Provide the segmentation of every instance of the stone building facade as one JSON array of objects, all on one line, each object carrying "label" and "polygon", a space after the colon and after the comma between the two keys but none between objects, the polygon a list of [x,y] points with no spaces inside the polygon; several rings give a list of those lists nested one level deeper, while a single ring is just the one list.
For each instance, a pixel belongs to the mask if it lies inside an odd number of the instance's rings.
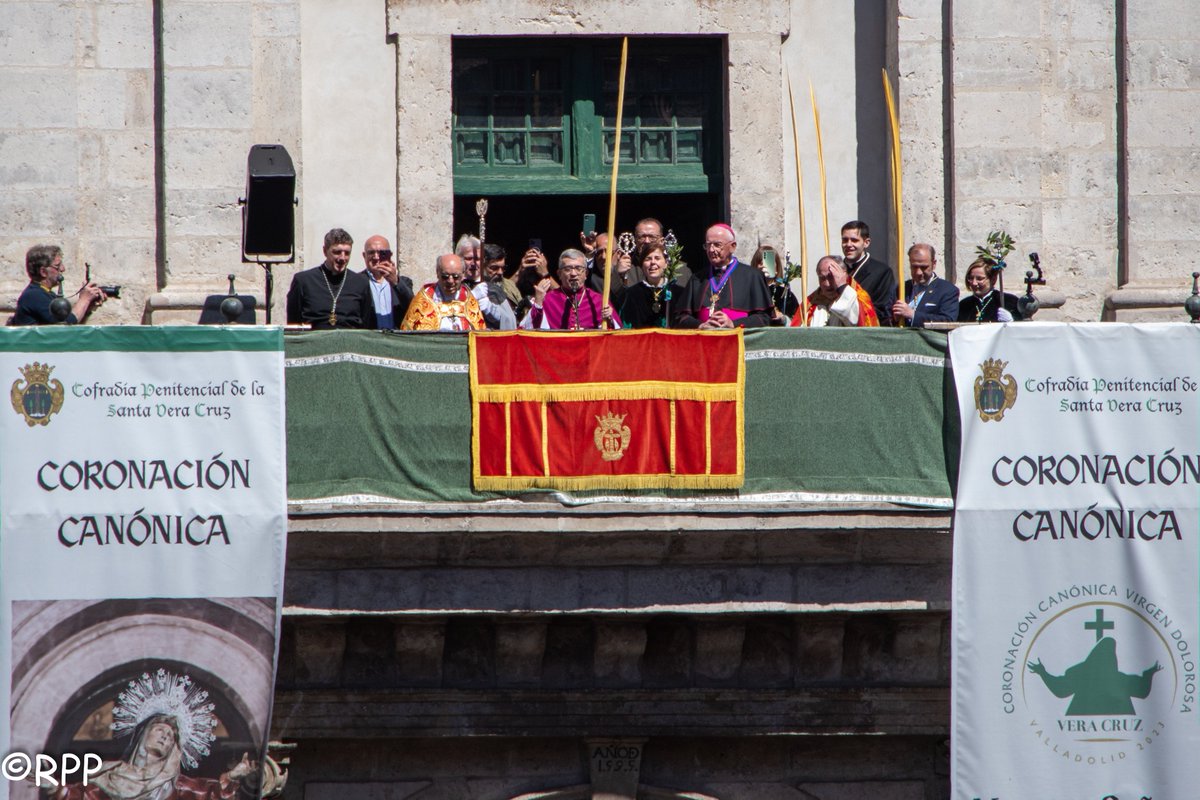
[{"label": "stone building facade", "polygon": [[[321,235],[332,226],[346,227],[361,240],[377,231],[394,238],[403,268],[419,280],[432,276],[432,257],[474,222],[454,215],[455,181],[451,163],[453,47],[480,37],[544,38],[558,42],[624,34],[640,38],[717,40],[722,75],[715,89],[725,122],[711,206],[739,230],[743,250],[771,241],[798,256],[800,240],[788,89],[795,93],[810,254],[825,250],[823,217],[828,216],[834,251],[840,222],[860,216],[874,225],[874,251],[896,262],[889,206],[887,126],[879,74],[886,67],[897,88],[903,140],[905,240],[939,244],[943,271],[955,279],[990,229],[1006,229],[1019,244],[1010,261],[1023,273],[1028,253],[1037,250],[1051,280],[1044,294],[1056,317],[1073,320],[1171,318],[1190,285],[1184,255],[1194,244],[1196,141],[1197,76],[1192,64],[1200,23],[1185,0],[1109,4],[1100,0],[1022,0],[1002,12],[975,0],[897,0],[847,3],[828,0],[757,0],[731,4],[673,0],[653,10],[612,2],[549,5],[533,0],[501,8],[484,0],[344,0],[160,0],[153,2],[40,0],[1,3],[0,175],[6,188],[0,233],[4,301],[10,308],[22,285],[22,253],[35,241],[61,241],[74,274],[87,262],[104,282],[124,284],[128,294],[96,316],[99,323],[195,322],[198,297],[222,290],[231,271],[244,291],[262,294],[262,271],[241,261],[239,243],[246,154],[253,143],[283,143],[298,166],[297,264],[279,268],[278,311],[290,272],[319,259]],[[808,91],[811,82],[821,116],[828,187],[823,215]],[[677,225],[666,197],[658,215]]]},{"label": "stone building facade", "polygon": [[[658,4],[459,0],[8,0],[0,3],[0,253],[6,268],[0,293],[9,309],[23,286],[24,249],[41,240],[64,244],[72,282],[89,262],[94,276],[127,288],[95,318],[96,323],[195,322],[198,303],[235,273],[241,291],[260,292],[261,270],[241,263],[239,244],[247,151],[255,142],[286,145],[297,166],[297,262],[277,269],[276,314],[291,271],[318,262],[323,231],[346,226],[360,242],[376,231],[392,238],[405,271],[420,282],[469,221],[456,217],[452,144],[456,45],[494,36],[569,43],[621,35],[715,43],[723,137],[711,200],[738,229],[742,248],[771,241],[798,255],[803,233],[811,254],[825,249],[808,85],[821,111],[832,250],[840,222],[861,216],[874,226],[875,252],[895,262],[881,68],[897,86],[903,139],[905,240],[937,244],[946,276],[957,278],[989,230],[1004,228],[1018,241],[1014,267],[1036,249],[1048,272],[1048,315],[1071,320],[1180,318],[1192,268],[1183,258],[1197,243],[1200,18],[1187,0],[1016,0],[1000,8],[980,0],[739,0],[665,0]],[[290,522],[286,609],[271,735],[296,744],[286,796],[298,798],[783,798],[933,800],[948,797],[949,514],[884,506],[589,506],[583,510],[529,503],[516,510],[449,506],[408,511],[305,507]],[[788,86],[795,97],[808,226],[799,230]]]}]

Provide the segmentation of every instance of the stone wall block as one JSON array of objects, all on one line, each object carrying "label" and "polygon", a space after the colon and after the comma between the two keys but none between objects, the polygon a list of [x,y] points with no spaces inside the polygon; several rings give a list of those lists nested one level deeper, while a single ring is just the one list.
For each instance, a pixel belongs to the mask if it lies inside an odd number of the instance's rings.
[{"label": "stone wall block", "polygon": [[247,69],[170,70],[166,80],[167,125],[171,128],[248,128],[251,123],[251,71]]},{"label": "stone wall block", "polygon": [[0,128],[42,129],[47,128],[73,128],[76,123],[76,87],[69,72],[45,69],[6,70],[4,80],[0,82]]},{"label": "stone wall block", "polygon": [[295,678],[298,686],[336,686],[339,680],[346,648],[346,633],[344,625],[339,622],[322,623],[303,623],[295,626]]},{"label": "stone wall block", "polygon": [[81,129],[121,129],[125,127],[128,114],[126,106],[128,98],[126,72],[119,70],[82,70],[76,73],[78,92],[76,123]]},{"label": "stone wall block", "polygon": [[395,626],[394,643],[399,685],[416,687],[441,685],[445,638],[445,628],[441,622],[414,623],[400,623]]},{"label": "stone wall block", "polygon": [[131,313],[129,309],[135,309],[139,319],[141,314],[140,297],[146,296],[144,277],[147,273],[153,274],[155,243],[152,235],[144,238],[124,237],[81,237],[78,241],[78,253],[75,268],[81,272],[85,261],[92,263],[93,278],[98,282],[120,284],[129,287],[129,294],[123,288],[121,300],[106,303],[102,310],[107,317],[98,318],[97,324],[115,324],[117,315],[123,316]]},{"label": "stone wall block", "polygon": [[1129,142],[1136,147],[1172,148],[1179,147],[1183,142],[1200,143],[1200,92],[1161,92],[1140,90],[1131,93],[1128,112]]},{"label": "stone wall block", "polygon": [[42,190],[59,187],[75,187],[78,179],[78,165],[79,143],[78,138],[70,133],[39,131],[6,132],[0,131],[0,184],[8,191],[19,189]]},{"label": "stone wall block", "polygon": [[743,660],[743,647],[746,637],[746,624],[739,622],[729,623],[698,623],[695,628],[695,670],[698,683],[707,684],[728,682],[736,677]]},{"label": "stone wall block", "polygon": [[175,131],[169,134],[167,143],[168,185],[172,191],[206,189],[222,186],[236,187],[237,196],[244,194],[246,158],[251,143],[245,131],[220,129]]},{"label": "stone wall block", "polygon": [[1020,149],[997,149],[980,147],[963,154],[957,163],[955,175],[958,191],[964,197],[998,197],[1013,198],[1036,197],[1042,189],[1043,175],[1048,168],[1052,173],[1061,160],[1052,155],[1048,162],[1038,150]]},{"label": "stone wall block", "polygon": [[1043,234],[1040,197],[1035,196],[1016,200],[986,200],[980,201],[960,200],[958,209],[957,230],[959,236],[957,250],[961,254],[960,259],[969,264],[975,247],[983,243],[991,230],[1005,229],[1023,248],[1042,241]]},{"label": "stone wall block", "polygon": [[900,618],[895,626],[894,649],[886,664],[890,680],[903,683],[938,684],[946,670],[941,660],[943,617],[931,615],[927,617],[910,617]]},{"label": "stone wall block", "polygon": [[240,208],[237,203],[238,195],[236,188],[223,189],[212,189],[168,190],[167,201],[168,224],[172,234],[179,236],[190,235],[225,235],[236,238],[240,244],[241,224]]},{"label": "stone wall block", "polygon": [[477,688],[489,687],[495,685],[496,665],[495,638],[490,622],[478,619],[452,619],[446,622],[443,671],[443,685],[449,686]]},{"label": "stone wall block", "polygon": [[164,38],[163,55],[167,68],[188,67],[248,67],[251,63],[251,41],[252,25],[251,2],[172,2],[166,4],[163,16]]},{"label": "stone wall block", "polygon": [[[227,283],[222,287],[224,276],[231,272],[238,276],[238,290],[254,286],[261,287],[261,269],[254,264],[244,265],[240,262],[240,235],[234,239],[229,235],[195,235],[184,237],[175,236],[168,239],[166,256],[169,284],[177,284],[212,287],[214,293],[227,290]],[[286,283],[276,274],[276,293],[286,292]]]},{"label": "stone wall block", "polygon": [[71,2],[0,2],[0,31],[5,32],[0,38],[0,66],[69,66],[74,61],[76,20],[75,4]]},{"label": "stone wall block", "polygon": [[940,42],[942,38],[942,10],[943,0],[897,0],[897,35],[900,42]]},{"label": "stone wall block", "polygon": [[892,680],[894,674],[897,642],[897,620],[885,616],[872,614],[852,617],[846,621],[843,653],[845,678],[854,681],[873,683]]},{"label": "stone wall block", "polygon": [[644,624],[636,622],[624,623],[600,622],[595,625],[595,640],[593,658],[593,674],[597,685],[619,685],[636,686],[642,681],[641,662],[647,647],[647,629]]},{"label": "stone wall block", "polygon": [[1022,149],[1042,135],[1042,100],[1040,92],[1028,91],[962,93],[955,98],[955,147],[961,153],[977,147],[996,149],[1008,147]]},{"label": "stone wall block", "polygon": [[[17,272],[23,277],[24,254],[31,244],[30,238],[58,239],[66,231],[73,227],[78,213],[78,198],[73,194],[26,189],[0,192],[0,242],[11,236],[5,244],[6,263],[23,265]],[[13,275],[8,275],[14,280],[20,280],[22,289],[27,281]],[[0,176],[4,168],[0,166]]]},{"label": "stone wall block", "polygon": [[498,682],[502,685],[537,685],[540,681],[545,650],[547,625],[543,623],[501,623],[496,626],[496,665]]},{"label": "stone wall block", "polygon": [[[1140,284],[1161,284],[1169,286],[1181,285],[1180,304],[1190,293],[1191,283],[1191,272],[1195,269],[1194,265],[1180,261],[1180,253],[1189,252],[1195,248],[1194,240],[1185,239],[1185,231],[1181,230],[1176,233],[1174,238],[1157,241],[1136,238],[1130,245],[1130,262],[1137,265],[1136,274],[1136,282]],[[1185,316],[1180,316],[1178,321],[1184,321]]]},{"label": "stone wall block", "polygon": [[102,175],[103,184],[110,187],[140,187],[153,188],[154,174],[154,158],[153,137],[151,131],[121,131],[105,136],[103,142],[104,171]]},{"label": "stone wall block", "polygon": [[253,58],[254,88],[253,124],[256,142],[285,144],[294,161],[298,161],[300,156],[301,104],[295,78],[295,66],[300,57],[300,40],[278,37],[261,39],[255,42]]},{"label": "stone wall block", "polygon": [[646,625],[646,646],[642,665],[643,685],[654,687],[672,687],[689,685],[692,676],[693,646],[691,631],[685,622],[674,620],[661,620]]},{"label": "stone wall block", "polygon": [[840,680],[842,676],[844,641],[844,620],[839,617],[823,616],[799,617],[794,621],[795,631],[793,639],[795,643],[795,677],[797,682],[828,682]]},{"label": "stone wall block", "polygon": [[1200,21],[1195,13],[1196,8],[1192,0],[1139,0],[1136,7],[1139,13],[1129,13],[1127,33],[1130,39],[1189,40],[1200,39]]},{"label": "stone wall block", "polygon": [[153,91],[153,75],[151,70],[147,69],[125,70],[126,86],[126,96],[125,107],[126,111],[125,128],[130,129],[150,129],[153,125],[154,108]]},{"label": "stone wall block", "polygon": [[1200,195],[1147,195],[1129,198],[1129,223],[1130,237],[1138,242],[1176,240],[1189,238],[1184,232],[1195,231],[1196,220],[1200,219]]},{"label": "stone wall block", "polygon": [[985,46],[956,49],[954,55],[954,86],[960,90],[985,90],[989,91],[1020,90],[1039,85],[1051,59],[1051,53],[1031,41],[1020,39],[989,40]]},{"label": "stone wall block", "polygon": [[282,38],[299,40],[300,32],[300,5],[293,2],[280,3],[254,2],[252,12],[253,18],[252,29],[254,38]]},{"label": "stone wall block", "polygon": [[1103,198],[1115,201],[1117,161],[1115,152],[1109,151],[1098,152],[1076,152],[1066,156],[1067,178],[1067,195],[1074,198]]},{"label": "stone wall block", "polygon": [[345,626],[345,652],[342,670],[342,686],[377,688],[395,685],[398,678],[398,669],[395,657],[394,625],[389,621],[382,619],[359,619],[348,621]]},{"label": "stone wall block", "polygon": [[990,0],[954,0],[953,32],[956,37],[986,40],[1009,38],[1030,40],[1040,38],[1042,18],[1042,3],[1038,0],[1016,0],[1005,5],[1003,13],[998,12],[996,5]]},{"label": "stone wall block", "polygon": [[1056,91],[1072,92],[1076,91],[1112,93],[1115,89],[1116,72],[1114,67],[1115,47],[1110,30],[1109,39],[1086,42],[1073,42],[1061,45],[1051,53],[1045,80]]},{"label": "stone wall block", "polygon": [[104,68],[153,68],[153,44],[154,38],[152,6],[147,3],[100,3],[95,7],[96,31],[96,44],[95,65]]},{"label": "stone wall block", "polygon": [[778,687],[785,687],[791,685],[793,672],[792,653],[794,649],[793,626],[782,619],[754,620],[747,624],[739,680],[742,685]]},{"label": "stone wall block", "polygon": [[1128,44],[1128,65],[1127,78],[1130,84],[1143,91],[1160,90],[1188,90],[1200,85],[1200,34],[1197,41],[1130,40]]},{"label": "stone wall block", "polygon": [[558,688],[592,686],[594,673],[594,654],[599,635],[591,622],[579,619],[562,619],[549,623],[547,627],[545,652],[542,668],[542,686]]}]

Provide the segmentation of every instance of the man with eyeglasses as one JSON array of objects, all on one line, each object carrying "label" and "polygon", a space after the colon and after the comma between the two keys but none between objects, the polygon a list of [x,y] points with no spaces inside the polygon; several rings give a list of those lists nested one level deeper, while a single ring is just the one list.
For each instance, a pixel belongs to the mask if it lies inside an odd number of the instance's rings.
[{"label": "man with eyeglasses", "polygon": [[588,268],[585,254],[578,249],[567,249],[561,253],[558,263],[558,287],[554,287],[554,282],[548,275],[535,285],[535,293],[530,310],[522,320],[520,327],[527,329],[556,330],[592,330],[606,327],[619,329],[621,325],[618,315],[599,293],[586,285]]},{"label": "man with eyeglasses", "polygon": [[287,295],[286,316],[288,324],[307,324],[315,330],[376,328],[375,308],[373,303],[369,277],[365,274],[347,269],[351,258],[353,241],[349,233],[341,228],[333,228],[324,236],[323,251],[326,260],[321,265],[295,274]]},{"label": "man with eyeglasses", "polygon": [[769,325],[773,311],[773,304],[766,280],[761,271],[740,263],[735,255],[736,237],[732,228],[726,223],[716,223],[706,230],[704,249],[709,268],[693,273],[685,285],[675,312],[675,327],[699,329],[731,329],[735,327],[761,327]]},{"label": "man with eyeglasses", "polygon": [[393,254],[390,244],[386,238],[380,235],[373,235],[366,240],[362,254],[366,267],[365,272],[369,279],[376,319],[376,328],[389,330],[397,328],[397,320],[403,320],[413,296],[412,282],[410,277],[399,275],[397,266],[392,260]]},{"label": "man with eyeglasses", "polygon": [[436,282],[427,284],[415,293],[400,330],[459,332],[484,329],[487,325],[485,320],[496,320],[501,330],[514,329],[515,321],[511,309],[491,302],[486,291],[477,295],[465,286],[465,263],[459,255],[445,254],[436,259]]},{"label": "man with eyeglasses", "polygon": [[12,320],[12,325],[44,325],[60,323],[77,324],[105,301],[105,296],[101,288],[94,282],[86,282],[76,294],[69,313],[65,320],[58,319],[51,313],[51,302],[57,294],[59,283],[66,272],[62,262],[63,250],[55,245],[36,245],[28,250],[26,256],[26,268],[30,282],[18,299],[16,312]]}]

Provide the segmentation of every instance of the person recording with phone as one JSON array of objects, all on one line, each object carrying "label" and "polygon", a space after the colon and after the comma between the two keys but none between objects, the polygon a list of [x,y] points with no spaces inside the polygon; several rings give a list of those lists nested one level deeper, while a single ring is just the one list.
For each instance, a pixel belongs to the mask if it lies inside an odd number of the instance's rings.
[{"label": "person recording with phone", "polygon": [[413,298],[413,291],[411,278],[399,275],[397,266],[394,262],[390,243],[382,235],[373,235],[366,240],[362,254],[366,267],[366,273],[370,280],[376,320],[376,329],[387,330],[396,329],[398,321],[403,319]]},{"label": "person recording with phone", "polygon": [[64,280],[65,268],[62,263],[63,251],[58,245],[35,245],[26,252],[26,271],[31,281],[18,299],[16,312],[10,324],[19,326],[56,324],[62,322],[69,324],[77,324],[88,317],[93,310],[105,302],[106,294],[103,287],[89,280],[85,282],[76,294],[73,303],[69,298],[70,308],[65,319],[59,319],[52,311],[51,304],[57,296],[60,282]]}]

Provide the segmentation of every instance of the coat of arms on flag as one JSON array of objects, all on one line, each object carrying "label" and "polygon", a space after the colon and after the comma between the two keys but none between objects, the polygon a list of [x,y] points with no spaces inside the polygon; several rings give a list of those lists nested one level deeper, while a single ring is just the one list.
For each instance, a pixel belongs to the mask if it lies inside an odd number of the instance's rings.
[{"label": "coat of arms on flag", "polygon": [[744,479],[744,357],[742,331],[685,332],[653,329],[641,331],[544,333],[540,332],[472,333],[469,341],[472,412],[473,482],[476,490],[684,488],[724,489],[741,487]]}]

